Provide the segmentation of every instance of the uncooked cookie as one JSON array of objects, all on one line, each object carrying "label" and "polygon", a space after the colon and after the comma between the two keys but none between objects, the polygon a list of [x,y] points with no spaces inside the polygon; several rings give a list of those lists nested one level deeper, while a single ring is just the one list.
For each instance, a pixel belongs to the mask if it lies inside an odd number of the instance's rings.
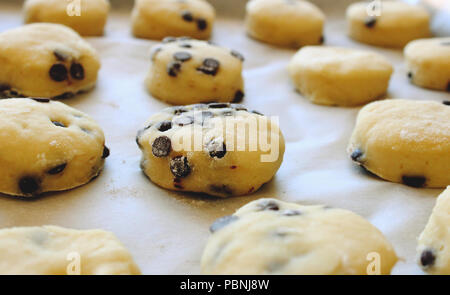
[{"label": "uncooked cookie", "polygon": [[408,44],[404,53],[407,65],[408,77],[412,83],[421,87],[438,90],[449,91],[450,93],[450,38],[432,38],[430,39],[423,39],[414,41]]},{"label": "uncooked cookie", "polygon": [[307,45],[318,45],[324,43],[323,29],[325,17],[321,10],[311,3],[306,1],[294,0],[252,0],[247,3],[246,12],[246,25],[247,33],[253,38],[270,44],[296,48]]},{"label": "uncooked cookie", "polygon": [[352,160],[385,180],[404,184],[415,187],[443,188],[450,184],[450,107],[442,103],[427,101],[415,101],[397,99],[375,102],[369,104],[360,110],[354,131],[349,144],[348,151]]},{"label": "uncooked cookie", "polygon": [[14,99],[0,100],[0,192],[9,195],[31,197],[46,192],[67,190],[85,184],[98,175],[103,167],[104,159],[109,155],[109,151],[104,145],[104,136],[102,131],[95,121],[85,114],[64,104],[46,99],[22,99]]},{"label": "uncooked cookie", "polygon": [[417,252],[418,250],[418,262],[422,269],[430,274],[441,275],[450,275],[450,185],[439,197],[428,222],[424,230],[421,234],[419,238]]},{"label": "uncooked cookie", "polygon": [[96,51],[73,30],[65,26],[57,24],[42,24],[27,25],[0,33],[0,58],[1,62],[0,81],[0,96],[13,97],[21,96],[26,97],[66,98],[80,92],[89,90],[95,86],[100,65],[99,57]]},{"label": "uncooked cookie", "polygon": [[91,275],[127,275],[140,274],[140,270],[133,260],[130,254],[113,233],[100,230],[76,230],[53,226],[45,226],[41,227],[21,227],[9,228],[0,230],[0,275],[68,275],[72,274]]},{"label": "uncooked cookie", "polygon": [[165,38],[162,44],[157,45],[152,48],[150,69],[146,81],[146,85],[149,91],[154,97],[172,104],[181,105],[209,102],[241,102],[244,97],[244,88],[242,74],[243,57],[240,53],[205,42],[187,38]]},{"label": "uncooked cookie", "polygon": [[225,197],[250,194],[256,191],[265,183],[271,180],[280,166],[283,158],[285,147],[283,136],[277,123],[257,112],[251,112],[241,105],[221,103],[215,103],[207,105],[203,104],[168,108],[150,118],[143,130],[139,131],[136,141],[143,153],[141,167],[144,172],[153,182],[162,187],[170,190],[185,191],[205,193],[214,196]]},{"label": "uncooked cookie", "polygon": [[421,38],[426,38],[430,36],[430,16],[426,9],[420,6],[408,4],[400,1],[382,1],[381,12],[380,16],[376,16],[375,13],[368,13],[369,2],[360,2],[350,5],[347,11],[347,16],[349,36],[357,41],[377,46],[399,48],[403,47],[410,41]]},{"label": "uncooked cookie", "polygon": [[388,274],[397,261],[396,255],[392,247],[380,231],[363,218],[347,210],[330,208],[326,206],[303,206],[291,203],[282,202],[274,199],[259,199],[248,204],[238,210],[235,214],[218,219],[210,228],[212,234],[205,248],[201,262],[203,274],[226,275],[234,274],[245,275],[265,275],[269,274],[286,275],[364,275],[370,273]]},{"label": "uncooked cookie", "polygon": [[103,35],[104,29],[107,19],[110,7],[110,4],[108,0],[86,0],[76,1],[54,0],[26,0],[24,7],[25,23],[32,23],[41,22],[62,24],[72,28],[81,35],[86,36],[99,36]]},{"label": "uncooked cookie", "polygon": [[132,15],[132,30],[135,37],[160,40],[166,37],[171,36],[176,37],[187,36],[198,39],[209,39],[211,34],[215,17],[215,11],[211,4],[204,0],[136,0]]},{"label": "uncooked cookie", "polygon": [[389,61],[381,55],[376,53],[361,50],[333,47],[310,46],[300,49],[292,59],[289,65],[289,73],[298,91],[313,102],[317,104],[345,106],[354,106],[364,104],[382,97],[386,92],[393,69]]}]

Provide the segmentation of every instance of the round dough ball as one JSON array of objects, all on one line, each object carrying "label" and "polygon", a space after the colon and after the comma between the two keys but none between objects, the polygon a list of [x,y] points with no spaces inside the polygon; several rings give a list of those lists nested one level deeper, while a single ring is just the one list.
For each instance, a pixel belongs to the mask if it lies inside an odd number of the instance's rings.
[{"label": "round dough ball", "polygon": [[127,275],[140,274],[140,270],[129,253],[113,233],[100,230],[76,230],[53,226],[44,226],[40,227],[21,227],[9,228],[0,230],[0,275],[67,275],[71,274],[92,275]]},{"label": "round dough ball", "polygon": [[148,90],[154,97],[172,104],[183,105],[205,102],[241,102],[244,96],[244,85],[242,75],[242,65],[244,58],[238,52],[213,45],[204,41],[200,41],[187,38],[165,38],[162,44],[157,45],[152,48],[152,60],[146,83]]},{"label": "round dough ball", "polygon": [[212,235],[208,241],[201,260],[202,274],[227,275],[265,275],[269,274],[284,275],[365,275],[374,270],[371,266],[372,257],[379,258],[379,274],[388,274],[397,261],[396,255],[392,247],[380,231],[367,221],[356,214],[347,210],[330,208],[325,206],[304,206],[272,199],[259,199],[248,204],[238,210],[235,214],[218,219],[210,228]]},{"label": "round dough ball", "polygon": [[450,185],[439,197],[427,224],[424,230],[419,237],[417,252],[418,252],[418,262],[424,271],[436,275],[450,275],[450,204]]},{"label": "round dough ball", "polygon": [[431,89],[449,91],[450,93],[450,38],[434,38],[430,39],[417,40],[409,43],[405,49],[404,53],[406,60],[408,71],[408,78],[416,85]]},{"label": "round dough ball", "polygon": [[361,105],[380,98],[386,93],[393,70],[392,66],[388,60],[379,54],[371,52],[352,49],[333,47],[309,46],[300,49],[292,59],[288,69],[291,77],[298,91],[314,103],[319,104],[327,105],[350,106]]},{"label": "round dough ball", "polygon": [[375,102],[370,104],[360,110],[354,131],[349,144],[348,151],[353,161],[364,167],[371,172],[386,180],[404,184],[415,187],[443,188],[450,184],[450,107],[444,104],[430,101],[414,101],[398,99]]},{"label": "round dough ball", "polygon": [[357,41],[377,46],[387,47],[402,48],[409,42],[416,39],[429,37],[431,35],[430,30],[430,16],[426,9],[417,5],[413,5],[399,1],[382,1],[380,16],[373,15],[368,13],[369,2],[360,2],[350,5],[347,10],[348,31],[350,37]]},{"label": "round dough ball", "polygon": [[[63,24],[73,29],[83,36],[99,36],[103,35],[104,29],[110,8],[110,4],[108,0],[88,0],[72,1],[70,2],[62,0],[25,0],[24,7],[25,23],[34,23],[39,22]],[[76,6],[77,2],[79,2],[80,6]]]},{"label": "round dough ball", "polygon": [[80,186],[87,183],[99,174],[103,166],[105,158],[109,155],[109,151],[104,145],[104,134],[95,121],[85,114],[60,102],[51,101],[47,99],[18,99],[0,100],[0,192],[9,195],[31,197],[45,192],[66,190]]},{"label": "round dough ball", "polygon": [[247,3],[246,12],[246,23],[247,33],[253,38],[270,44],[296,48],[307,45],[318,45],[324,43],[323,29],[325,17],[321,10],[311,3],[306,1],[294,0],[252,0]]},{"label": "round dough ball", "polygon": [[132,29],[134,37],[160,40],[165,37],[172,36],[176,37],[187,36],[198,39],[209,39],[211,35],[215,16],[215,11],[211,4],[204,0],[136,0],[132,15]]},{"label": "round dough ball", "polygon": [[0,75],[0,96],[13,97],[21,96],[27,97],[66,98],[80,92],[89,90],[95,86],[100,65],[100,61],[97,52],[73,30],[63,25],[39,23],[27,25],[0,33],[0,60],[2,61]]},{"label": "round dough ball", "polygon": [[265,183],[271,180],[281,165],[285,149],[284,139],[277,122],[256,112],[250,112],[244,107],[240,105],[221,103],[214,103],[207,105],[203,104],[168,108],[150,118],[145,128],[138,132],[137,143],[143,153],[141,167],[145,174],[156,184],[164,188],[172,190],[205,193],[213,196],[226,197],[251,194],[256,191]]}]

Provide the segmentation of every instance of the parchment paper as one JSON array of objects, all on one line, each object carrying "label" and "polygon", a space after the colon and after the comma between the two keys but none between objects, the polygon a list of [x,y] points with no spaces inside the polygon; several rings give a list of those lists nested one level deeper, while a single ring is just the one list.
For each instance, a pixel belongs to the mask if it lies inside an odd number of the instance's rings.
[{"label": "parchment paper", "polygon": [[[93,116],[103,127],[111,154],[100,177],[87,185],[71,191],[50,194],[35,200],[26,201],[0,196],[0,228],[16,226],[34,226],[50,224],[79,229],[100,228],[114,232],[130,251],[144,274],[200,274],[200,256],[209,235],[208,227],[216,218],[232,213],[247,202],[264,197],[275,197],[285,201],[307,204],[326,204],[351,210],[366,218],[382,231],[394,246],[401,260],[394,269],[393,274],[422,274],[415,262],[416,239],[424,227],[440,190],[410,188],[403,185],[390,183],[364,174],[351,163],[345,151],[359,108],[339,108],[314,105],[294,91],[286,70],[287,65],[295,50],[281,49],[246,38],[242,19],[222,16],[219,9],[219,17],[215,25],[213,41],[220,45],[236,49],[245,55],[245,104],[266,114],[280,116],[281,125],[287,144],[284,161],[275,178],[253,195],[227,199],[217,199],[198,195],[172,192],[157,187],[142,174],[139,167],[140,152],[135,142],[136,132],[150,115],[168,106],[152,97],[145,90],[143,81],[150,64],[149,47],[156,42],[132,38],[130,31],[130,7],[126,5],[114,6],[107,27],[107,35],[102,38],[88,38],[89,42],[100,52],[102,64],[97,87],[92,92],[63,101]],[[429,91],[408,84],[401,51],[366,46],[352,41],[345,35],[344,6],[341,1],[330,1],[324,7],[328,18],[326,28],[326,45],[368,49],[382,53],[396,66],[389,90],[389,97],[441,101],[449,98],[448,93]],[[10,3],[0,1],[0,31],[22,25],[21,0]],[[235,16],[243,15],[242,4]]]}]

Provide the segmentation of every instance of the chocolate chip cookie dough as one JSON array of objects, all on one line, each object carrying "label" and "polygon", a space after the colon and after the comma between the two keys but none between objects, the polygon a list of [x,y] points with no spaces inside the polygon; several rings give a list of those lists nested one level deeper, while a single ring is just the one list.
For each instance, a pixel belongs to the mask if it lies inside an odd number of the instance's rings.
[{"label": "chocolate chip cookie dough", "polygon": [[246,10],[246,26],[248,35],[255,39],[271,44],[276,45],[296,48],[307,45],[318,45],[324,43],[323,29],[325,16],[320,9],[310,2],[297,0],[252,0],[247,3]]},{"label": "chocolate chip cookie dough", "polygon": [[85,114],[62,103],[43,99],[36,99],[20,98],[14,99],[0,100],[0,192],[9,195],[29,197],[35,196],[48,191],[59,191],[71,189],[85,184],[98,175],[103,167],[104,160],[109,154],[109,150],[104,146],[105,139],[102,131],[95,121]]},{"label": "chocolate chip cookie dough", "polygon": [[401,1],[382,1],[381,9],[378,14],[376,11],[368,14],[369,2],[360,2],[350,5],[347,10],[348,32],[350,37],[357,41],[377,46],[387,47],[402,48],[409,42],[416,39],[425,38],[430,37],[430,16],[426,9],[422,6],[409,4]]},{"label": "chocolate chip cookie dough", "polygon": [[70,97],[79,92],[89,90],[95,86],[100,65],[99,57],[96,51],[73,30],[63,25],[42,23],[26,25],[21,27],[0,33],[0,60],[2,61],[0,71],[0,96],[13,97],[30,97],[65,98]]},{"label": "chocolate chip cookie dough", "polygon": [[413,41],[406,46],[404,53],[407,65],[408,77],[412,83],[421,87],[438,90],[449,91],[450,93],[450,38],[431,38]]},{"label": "chocolate chip cookie dough", "polygon": [[211,34],[215,17],[215,9],[205,0],[136,0],[132,15],[132,29],[134,37],[160,40],[168,36],[173,36],[178,37],[183,36],[187,36],[198,39],[209,39]]},{"label": "chocolate chip cookie dough", "polygon": [[107,19],[110,7],[110,4],[108,0],[85,0],[75,1],[53,0],[25,0],[24,7],[25,23],[45,22],[48,23],[57,23],[65,25],[73,29],[83,36],[99,36],[103,35],[104,29]]},{"label": "chocolate chip cookie dough", "polygon": [[[259,199],[248,204],[238,210],[235,214],[218,219],[210,228],[212,235],[208,241],[201,260],[203,274],[226,275],[234,274],[245,275],[265,275],[269,274],[286,275],[366,275],[369,271],[388,275],[398,259],[392,247],[380,231],[363,218],[350,211],[322,206],[303,206],[271,199]],[[372,259],[378,259],[379,264],[373,268],[370,264]]]},{"label": "chocolate chip cookie dough", "polygon": [[424,230],[419,237],[417,252],[418,252],[418,262],[422,269],[430,274],[441,275],[450,275],[450,185],[439,197],[427,224]]},{"label": "chocolate chip cookie dough", "polygon": [[164,188],[172,190],[204,193],[214,196],[225,197],[250,194],[256,191],[265,183],[271,180],[279,168],[282,162],[285,148],[284,139],[277,122],[273,121],[257,112],[252,112],[240,105],[221,103],[212,103],[168,108],[152,116],[139,132],[136,141],[143,153],[141,167],[145,174],[156,184]]},{"label": "chocolate chip cookie dough", "polygon": [[210,102],[232,102],[237,103],[242,101],[244,97],[244,84],[242,76],[242,66],[244,58],[239,52],[214,45],[204,41],[199,41],[185,37],[179,38],[168,37],[160,44],[153,46],[151,54],[151,66],[146,81],[146,85],[149,91],[154,97],[172,104],[181,105]]},{"label": "chocolate chip cookie dough", "polygon": [[450,184],[450,107],[442,103],[427,101],[414,101],[399,99],[374,102],[361,109],[349,144],[348,151],[351,159],[371,172],[386,180],[404,184],[415,187],[443,188]]},{"label": "chocolate chip cookie dough", "polygon": [[85,275],[127,275],[140,274],[140,270],[129,253],[113,233],[100,230],[76,230],[53,226],[44,226],[40,227],[17,227],[0,230],[0,274],[5,275],[74,275],[78,274]]},{"label": "chocolate chip cookie dough", "polygon": [[393,68],[389,61],[381,55],[373,52],[351,49],[335,47],[308,46],[299,50],[290,62],[288,70],[297,90],[303,95],[314,103],[318,104],[340,106],[354,106],[364,104],[380,98],[386,93]]}]

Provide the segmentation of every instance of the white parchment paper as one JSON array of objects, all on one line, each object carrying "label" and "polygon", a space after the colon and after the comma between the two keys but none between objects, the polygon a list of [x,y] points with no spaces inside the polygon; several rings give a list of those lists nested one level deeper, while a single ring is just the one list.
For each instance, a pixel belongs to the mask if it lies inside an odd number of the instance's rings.
[{"label": "white parchment paper", "polygon": [[[214,29],[213,41],[220,45],[238,50],[245,55],[245,104],[266,114],[280,116],[281,125],[287,144],[284,161],[275,178],[256,193],[250,196],[226,199],[218,199],[172,192],[157,187],[142,174],[139,167],[140,152],[135,142],[135,135],[149,116],[168,106],[149,95],[145,90],[143,81],[150,64],[149,47],[157,42],[132,38],[130,32],[130,7],[113,7],[109,20],[105,37],[87,39],[100,53],[102,64],[97,87],[92,92],[63,101],[93,116],[104,129],[111,155],[107,160],[105,169],[99,178],[85,186],[66,192],[50,194],[35,200],[26,201],[0,196],[0,228],[16,226],[33,226],[50,224],[79,229],[100,228],[114,232],[131,252],[144,274],[200,274],[200,256],[209,235],[208,227],[216,218],[232,213],[247,202],[264,197],[275,197],[282,200],[304,204],[326,204],[351,210],[365,217],[383,232],[394,246],[401,260],[394,269],[393,274],[422,274],[415,262],[416,239],[424,227],[440,190],[410,188],[371,177],[363,173],[351,163],[345,151],[359,108],[339,108],[314,105],[294,91],[286,70],[287,65],[296,50],[282,49],[254,41],[246,37],[242,19],[229,17],[229,13],[220,14]],[[441,101],[449,98],[449,94],[421,89],[408,83],[401,50],[380,49],[356,43],[345,36],[344,6],[330,0],[327,5],[320,1],[327,15],[326,45],[368,49],[382,53],[394,64],[395,70],[389,89],[389,97]],[[21,1],[0,2],[0,31],[22,25]]]}]

